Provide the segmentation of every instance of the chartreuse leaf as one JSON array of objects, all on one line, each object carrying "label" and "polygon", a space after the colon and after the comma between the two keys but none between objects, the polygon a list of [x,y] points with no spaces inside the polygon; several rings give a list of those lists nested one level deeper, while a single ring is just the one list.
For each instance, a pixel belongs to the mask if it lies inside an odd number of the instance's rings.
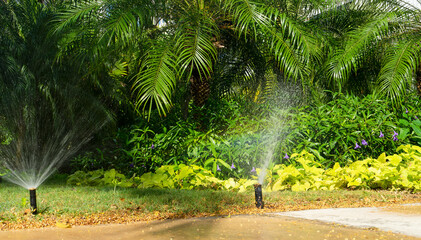
[{"label": "chartreuse leaf", "polygon": [[347,179],[349,179],[349,181],[347,185],[348,187],[357,186],[361,186],[362,184],[362,179],[360,178],[353,179],[349,177],[346,176]]},{"label": "chartreuse leaf", "polygon": [[398,155],[391,155],[393,156],[389,156],[388,155],[387,160],[389,160],[389,163],[394,166],[398,166],[398,164],[402,161],[402,157],[401,157]]},{"label": "chartreuse leaf", "polygon": [[287,189],[288,187],[287,185],[283,185],[283,179],[278,179],[273,185],[271,190],[274,191],[281,191]]},{"label": "chartreuse leaf", "polygon": [[404,126],[409,126],[409,122],[405,119],[399,119],[399,123],[403,125]]},{"label": "chartreuse leaf", "polygon": [[295,184],[291,187],[292,192],[293,191],[307,191],[311,186],[309,182],[306,182],[302,184],[302,183],[299,182]]},{"label": "chartreuse leaf", "polygon": [[378,158],[377,160],[381,163],[385,163],[386,161],[386,154],[384,153],[382,153]]}]

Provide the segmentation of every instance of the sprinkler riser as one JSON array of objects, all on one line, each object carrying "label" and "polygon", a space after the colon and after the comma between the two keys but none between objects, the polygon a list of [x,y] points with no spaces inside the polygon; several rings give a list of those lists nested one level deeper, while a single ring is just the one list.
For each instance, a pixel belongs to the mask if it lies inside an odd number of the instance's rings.
[{"label": "sprinkler riser", "polygon": [[255,191],[255,195],[256,207],[263,210],[264,206],[262,195],[262,185],[260,184],[256,184],[254,185]]},{"label": "sprinkler riser", "polygon": [[31,210],[33,215],[37,214],[37,210],[36,193],[36,189],[32,188],[34,189],[29,189],[30,197],[30,204]]}]

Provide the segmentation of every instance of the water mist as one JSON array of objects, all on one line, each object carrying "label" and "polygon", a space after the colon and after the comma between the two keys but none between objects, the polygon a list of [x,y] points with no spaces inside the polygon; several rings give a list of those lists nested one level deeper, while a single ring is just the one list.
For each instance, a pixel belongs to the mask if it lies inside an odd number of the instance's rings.
[{"label": "water mist", "polygon": [[105,109],[98,101],[81,89],[70,86],[51,87],[45,86],[41,87],[36,85],[33,80],[26,80],[11,86],[0,85],[0,93],[2,97],[0,101],[0,135],[3,144],[0,144],[0,168],[5,168],[7,172],[4,179],[28,189],[30,193],[30,202],[33,212],[37,213],[36,198],[36,189],[67,160],[74,155],[92,138],[93,134],[106,124],[111,118]]},{"label": "water mist", "polygon": [[283,82],[278,86],[278,90],[273,95],[271,99],[268,99],[271,103],[272,108],[271,113],[266,122],[266,126],[264,130],[265,133],[262,138],[260,143],[263,147],[262,152],[263,159],[259,159],[262,165],[258,177],[258,184],[254,184],[255,191],[256,208],[263,208],[264,206],[262,194],[262,190],[267,173],[267,171],[270,167],[270,165],[273,161],[274,153],[279,156],[278,149],[291,129],[288,128],[288,114],[286,114],[289,108],[300,105],[304,96],[302,96],[303,90],[295,83],[287,83]]}]

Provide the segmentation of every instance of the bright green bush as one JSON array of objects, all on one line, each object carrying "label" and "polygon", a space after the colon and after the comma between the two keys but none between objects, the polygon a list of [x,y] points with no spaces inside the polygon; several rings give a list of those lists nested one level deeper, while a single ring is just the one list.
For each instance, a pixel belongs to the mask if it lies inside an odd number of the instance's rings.
[{"label": "bright green bush", "polygon": [[137,184],[135,181],[136,179],[134,175],[132,178],[127,178],[122,174],[113,169],[106,171],[102,170],[98,170],[86,172],[82,171],[78,171],[68,177],[67,184],[81,186],[85,185],[90,186],[113,186],[115,192],[116,186],[123,187],[131,187]]},{"label": "bright green bush", "polygon": [[[403,108],[403,112],[393,112],[392,108],[389,102],[385,100],[379,100],[375,96],[371,95],[361,98],[349,95],[343,95],[337,94],[331,102],[315,107],[306,107],[293,110],[290,114],[292,120],[292,132],[286,137],[285,147],[290,152],[300,152],[304,149],[308,151],[323,156],[319,160],[323,165],[332,166],[337,162],[343,164],[372,156],[377,156],[384,152],[388,154],[393,153],[398,145],[411,143],[414,144],[421,142],[421,122],[413,120],[417,113],[416,106],[420,104],[415,101],[408,101],[408,113],[404,113],[407,109]],[[415,135],[419,131],[419,139]]]},{"label": "bright green bush", "polygon": [[[290,190],[295,191],[349,189],[385,189],[421,191],[421,147],[410,145],[403,145],[397,148],[399,154],[387,155],[383,153],[377,158],[368,158],[350,163],[342,168],[338,162],[331,168],[326,169],[319,163],[314,155],[304,150],[300,154],[291,154],[291,165],[279,164],[268,170],[265,180],[265,191],[271,191]],[[244,191],[253,189],[252,185],[256,183],[257,175],[250,179],[238,179],[230,178],[226,180],[217,178],[212,172],[196,165],[189,166],[181,164],[179,165],[169,165],[161,166],[155,173],[151,172],[144,174],[140,177],[127,178],[113,169],[108,171],[99,170],[90,172],[83,172],[79,171],[69,177],[68,183],[76,185],[104,185],[126,187],[184,189],[216,189],[235,191]],[[257,169],[258,174],[262,171]]]},{"label": "bright green bush", "polygon": [[299,154],[292,154],[291,159],[297,163],[297,166],[280,164],[275,166],[268,174],[266,180],[268,182],[267,191],[276,191],[289,189],[293,191],[320,190],[330,190],[346,188],[355,189],[389,189],[419,191],[421,190],[421,147],[410,145],[402,145],[396,149],[401,153],[388,156],[383,152],[378,158],[370,158],[353,162],[343,167],[337,162],[332,168],[324,169],[316,160],[315,156],[304,150]]},{"label": "bright green bush", "polygon": [[188,189],[220,189],[243,192],[257,182],[254,180],[241,179],[237,180],[230,178],[226,180],[217,179],[212,172],[198,166],[187,166],[182,164],[177,166],[171,165],[161,167],[154,173],[147,173],[141,176],[139,188],[165,188]]},{"label": "bright green bush", "polygon": [[169,165],[161,166],[155,173],[149,172],[144,174],[140,177],[134,176],[130,178],[127,178],[122,174],[113,169],[107,171],[99,170],[86,172],[78,171],[68,177],[67,184],[81,186],[85,185],[94,186],[113,186],[114,190],[118,187],[158,188],[177,189],[206,189],[238,191],[241,192],[252,188],[250,187],[258,181],[253,180],[243,179],[235,180],[232,178],[225,180],[218,179],[212,172],[196,165],[189,166],[182,164],[178,165]]},{"label": "bright green bush", "polygon": [[193,125],[180,121],[177,125],[168,130],[164,128],[162,133],[156,133],[148,128],[141,129],[135,128],[131,131],[131,136],[127,144],[131,149],[125,152],[132,158],[133,173],[139,174],[154,170],[164,165],[174,165],[190,163],[197,161],[203,163],[211,157],[217,158],[217,154],[214,150],[217,145],[225,144],[223,139],[211,130],[206,132],[202,132],[195,130]]}]

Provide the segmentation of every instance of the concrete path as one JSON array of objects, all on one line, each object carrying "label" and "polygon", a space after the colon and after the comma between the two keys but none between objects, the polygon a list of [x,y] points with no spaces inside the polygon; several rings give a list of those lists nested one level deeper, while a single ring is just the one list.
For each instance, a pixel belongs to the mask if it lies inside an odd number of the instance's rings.
[{"label": "concrete path", "polygon": [[411,205],[403,205],[399,207],[387,208],[343,208],[329,209],[311,210],[276,213],[276,215],[283,216],[287,216],[305,219],[335,223],[362,228],[376,228],[384,231],[388,231],[421,238],[421,204],[413,204]]}]

